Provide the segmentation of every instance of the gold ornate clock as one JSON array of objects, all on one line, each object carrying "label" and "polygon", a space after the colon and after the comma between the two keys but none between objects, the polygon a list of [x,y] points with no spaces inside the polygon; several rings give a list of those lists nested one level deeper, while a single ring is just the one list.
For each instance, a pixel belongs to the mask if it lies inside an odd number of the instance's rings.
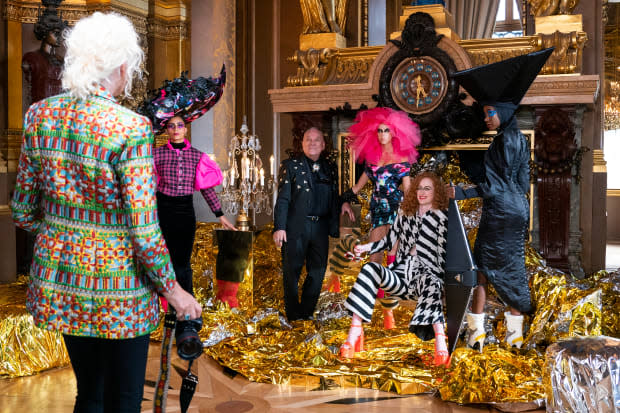
[{"label": "gold ornate clock", "polygon": [[391,84],[391,93],[395,104],[405,111],[417,115],[421,115],[431,112],[441,104],[448,90],[448,78],[445,70],[442,64],[432,57],[428,56],[418,56],[405,59],[396,67],[392,75]]}]

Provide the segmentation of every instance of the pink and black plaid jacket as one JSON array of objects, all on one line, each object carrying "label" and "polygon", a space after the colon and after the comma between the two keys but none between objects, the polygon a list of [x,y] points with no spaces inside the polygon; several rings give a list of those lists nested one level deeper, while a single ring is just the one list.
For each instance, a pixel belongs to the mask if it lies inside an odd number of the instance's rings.
[{"label": "pink and black plaid jacket", "polygon": [[[208,156],[190,145],[186,139],[184,148],[180,149],[174,149],[169,142],[159,147],[154,150],[154,158],[158,179],[157,190],[162,193],[169,196],[182,196],[191,195],[195,190],[196,170],[203,156]],[[200,189],[200,191],[213,213],[218,217],[223,215],[218,197],[213,187]]]}]

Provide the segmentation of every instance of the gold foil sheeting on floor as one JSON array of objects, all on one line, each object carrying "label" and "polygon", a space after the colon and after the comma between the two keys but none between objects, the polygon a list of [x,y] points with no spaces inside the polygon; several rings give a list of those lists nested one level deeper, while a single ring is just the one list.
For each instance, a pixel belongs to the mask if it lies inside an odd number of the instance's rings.
[{"label": "gold foil sheeting on floor", "polygon": [[27,281],[26,277],[21,276],[16,283],[0,285],[0,377],[18,377],[30,375],[52,368],[65,366],[69,364],[69,360],[61,334],[57,332],[44,330],[35,326],[31,316],[25,308]]},{"label": "gold foil sheeting on floor", "polygon": [[[341,387],[365,387],[405,394],[439,391],[443,399],[460,403],[492,403],[496,408],[519,410],[540,406],[546,396],[541,378],[544,364],[544,347],[556,338],[600,334],[602,325],[617,326],[612,310],[608,322],[602,318],[601,308],[614,308],[619,282],[617,274],[597,273],[586,280],[577,281],[546,265],[533,248],[527,247],[526,261],[531,278],[532,295],[538,310],[532,318],[527,346],[523,350],[507,349],[501,344],[488,344],[482,354],[465,348],[461,339],[449,369],[432,367],[433,342],[423,342],[406,330],[415,303],[404,301],[395,311],[397,329],[383,331],[381,311],[377,305],[372,324],[365,326],[365,350],[351,360],[340,360],[337,355],[339,346],[344,342],[350,323],[342,304],[357,276],[362,263],[351,264],[340,280],[343,293],[323,292],[315,311],[316,320],[288,323],[283,314],[280,254],[273,244],[269,227],[258,234],[254,243],[253,308],[247,307],[231,311],[227,306],[214,303],[211,287],[216,259],[209,242],[212,225],[201,224],[197,234],[197,243],[204,242],[205,248],[196,248],[193,260],[194,274],[203,274],[194,283],[201,287],[205,326],[200,335],[208,344],[204,351],[222,364],[253,381],[305,386],[308,390]],[[495,327],[489,334],[492,343],[498,343],[505,333],[501,304],[491,296],[486,308]],[[479,218],[479,204],[472,203],[461,206],[464,217],[473,221]],[[475,228],[471,229],[471,242],[475,240]]]},{"label": "gold foil sheeting on floor", "polygon": [[529,351],[505,348],[497,345],[486,345],[481,353],[472,349],[462,348],[457,348],[452,356],[452,367],[439,389],[442,399],[464,404],[475,403],[526,403],[545,399],[545,393],[542,381],[544,362],[544,356],[533,350]]}]

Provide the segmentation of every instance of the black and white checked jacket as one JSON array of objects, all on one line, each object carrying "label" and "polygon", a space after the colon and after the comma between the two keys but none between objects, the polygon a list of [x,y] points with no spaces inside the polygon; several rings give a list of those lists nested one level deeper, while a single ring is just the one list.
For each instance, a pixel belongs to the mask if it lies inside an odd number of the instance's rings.
[{"label": "black and white checked jacket", "polygon": [[380,240],[372,244],[370,255],[385,249],[391,250],[397,241],[399,242],[394,267],[405,260],[411,249],[415,246],[416,252],[421,262],[430,269],[433,274],[443,278],[446,255],[447,227],[448,223],[447,211],[432,209],[421,215],[407,216],[400,210],[388,234]]}]

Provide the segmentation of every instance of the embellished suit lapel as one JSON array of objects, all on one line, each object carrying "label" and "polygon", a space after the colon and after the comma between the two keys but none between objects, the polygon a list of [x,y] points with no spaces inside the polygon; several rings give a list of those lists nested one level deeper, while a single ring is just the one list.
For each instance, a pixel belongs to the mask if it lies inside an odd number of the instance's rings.
[{"label": "embellished suit lapel", "polygon": [[309,186],[312,191],[313,189],[313,182],[311,174],[311,168],[309,164],[307,156],[303,156],[303,160],[302,164],[304,165],[304,170],[305,174],[302,175],[304,175],[304,179],[308,181]]}]

